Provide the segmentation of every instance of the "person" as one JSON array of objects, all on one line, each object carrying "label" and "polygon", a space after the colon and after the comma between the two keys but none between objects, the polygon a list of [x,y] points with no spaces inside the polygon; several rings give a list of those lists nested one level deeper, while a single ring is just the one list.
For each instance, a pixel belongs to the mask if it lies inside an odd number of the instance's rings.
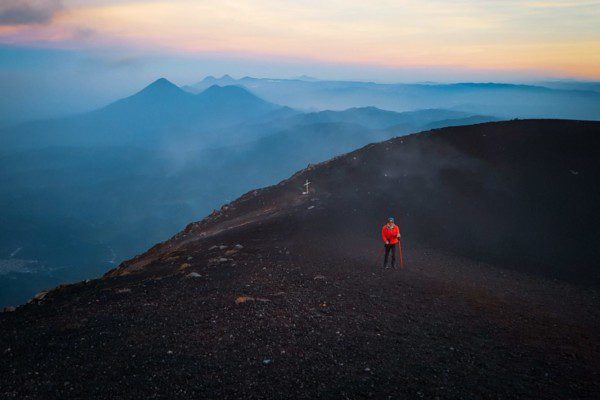
[{"label": "person", "polygon": [[395,225],[393,217],[389,217],[387,223],[383,226],[382,231],[382,238],[385,244],[385,255],[383,264],[383,268],[386,268],[390,252],[391,254],[391,267],[395,267],[395,251],[396,245],[399,241],[400,236],[400,232],[399,227]]}]

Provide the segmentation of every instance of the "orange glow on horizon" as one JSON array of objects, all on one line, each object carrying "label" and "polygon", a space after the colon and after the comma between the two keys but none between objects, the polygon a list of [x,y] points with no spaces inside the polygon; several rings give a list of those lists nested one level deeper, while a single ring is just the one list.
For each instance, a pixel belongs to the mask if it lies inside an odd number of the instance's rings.
[{"label": "orange glow on horizon", "polygon": [[45,42],[55,46],[76,47],[127,45],[142,49],[164,49],[185,53],[207,52],[313,60],[321,62],[360,64],[390,68],[399,67],[453,67],[486,70],[534,70],[546,73],[593,79],[600,78],[600,25],[594,22],[600,19],[600,1],[529,1],[515,2],[460,0],[452,5],[440,0],[422,2],[414,0],[397,1],[383,0],[375,4],[356,0],[331,0],[318,3],[310,1],[260,0],[249,2],[212,0],[200,2],[184,1],[127,2],[107,5],[95,0],[93,4],[68,7],[58,13],[51,24],[42,26],[0,27],[0,42],[20,43]]}]

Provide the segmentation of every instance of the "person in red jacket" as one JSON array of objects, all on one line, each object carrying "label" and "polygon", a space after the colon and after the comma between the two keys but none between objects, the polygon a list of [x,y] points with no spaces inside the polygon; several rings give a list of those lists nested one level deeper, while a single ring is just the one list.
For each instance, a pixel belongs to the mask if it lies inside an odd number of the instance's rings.
[{"label": "person in red jacket", "polygon": [[394,222],[394,217],[389,217],[387,224],[384,225],[382,229],[382,238],[385,244],[385,255],[384,259],[383,268],[386,268],[387,266],[388,257],[391,251],[391,266],[395,268],[395,251],[396,245],[399,241],[400,235],[400,231],[398,226]]}]

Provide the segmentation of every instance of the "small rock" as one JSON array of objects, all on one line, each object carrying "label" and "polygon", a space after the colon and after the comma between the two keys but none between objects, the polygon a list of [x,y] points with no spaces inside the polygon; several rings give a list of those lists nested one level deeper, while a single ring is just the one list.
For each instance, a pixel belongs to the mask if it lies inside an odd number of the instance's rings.
[{"label": "small rock", "polygon": [[186,276],[189,278],[198,278],[202,277],[202,275],[196,272],[193,272],[189,274]]},{"label": "small rock", "polygon": [[127,293],[131,292],[131,289],[127,288],[122,288],[124,289],[119,289],[115,292],[118,293]]},{"label": "small rock", "polygon": [[224,263],[229,261],[229,259],[222,257],[220,259],[219,257],[217,261],[220,263]]},{"label": "small rock", "polygon": [[192,265],[188,263],[184,263],[180,265],[179,269],[182,270],[187,268],[191,266]]},{"label": "small rock", "polygon": [[240,244],[236,244],[234,247],[239,250],[243,249],[243,246]]},{"label": "small rock", "polygon": [[187,259],[189,261],[190,261],[194,258],[192,256],[188,256]]},{"label": "small rock", "polygon": [[3,312],[14,312],[16,310],[15,307],[11,306],[6,306],[8,307],[4,307]]},{"label": "small rock", "polygon": [[367,366],[364,370],[364,372],[369,372],[372,370],[368,367]]},{"label": "small rock", "polygon": [[317,275],[312,279],[317,280],[325,280],[326,278],[325,276],[321,275]]},{"label": "small rock", "polygon": [[263,359],[263,361],[262,361],[264,365],[267,365],[272,363],[272,360],[270,359]]},{"label": "small rock", "polygon": [[311,210],[315,208],[315,206],[313,205],[310,206],[306,209]]},{"label": "small rock", "polygon": [[37,293],[33,298],[33,300],[41,300],[45,298],[48,293],[48,291],[44,291]]},{"label": "small rock", "polygon": [[249,296],[238,296],[235,300],[236,305],[237,305],[250,301],[254,301],[254,298]]},{"label": "small rock", "polygon": [[173,353],[173,351],[172,350],[168,350],[167,353],[167,354],[172,355]]},{"label": "small rock", "polygon": [[225,253],[225,255],[230,255],[234,254],[238,252],[238,250],[234,249],[229,249],[231,250],[227,250]]},{"label": "small rock", "polygon": [[220,246],[214,245],[212,246],[208,249],[210,251],[218,248]]},{"label": "small rock", "polygon": [[238,296],[235,300],[236,305],[242,304],[248,302],[270,302],[270,300],[269,299],[261,298],[257,298],[249,296],[241,295],[243,296]]},{"label": "small rock", "polygon": [[228,248],[228,246],[224,245],[220,245],[219,248],[220,250],[224,250]]}]

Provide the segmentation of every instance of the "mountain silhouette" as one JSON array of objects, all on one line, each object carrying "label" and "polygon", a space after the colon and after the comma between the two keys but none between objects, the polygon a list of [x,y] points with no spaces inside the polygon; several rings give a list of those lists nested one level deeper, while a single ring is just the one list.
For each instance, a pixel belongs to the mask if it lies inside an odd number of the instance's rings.
[{"label": "mountain silhouette", "polygon": [[497,83],[453,83],[389,84],[369,82],[292,79],[276,79],[245,77],[237,80],[230,78],[222,80],[214,78],[183,87],[194,94],[214,84],[242,85],[265,100],[289,106],[297,109],[342,110],[350,108],[373,106],[382,109],[399,112],[411,110],[438,108],[457,110],[480,115],[494,115],[503,119],[518,118],[558,118],[600,120],[600,93],[590,84],[578,86],[554,85],[549,86]]},{"label": "mountain silhouette", "polygon": [[242,87],[220,87],[215,85],[198,94],[194,95],[184,91],[166,79],[160,78],[134,95],[117,101],[95,111],[70,117],[26,123],[6,130],[0,138],[4,145],[4,150],[12,149],[41,148],[48,146],[135,145],[150,146],[160,144],[176,135],[184,136],[195,135],[199,141],[211,141],[209,136],[211,130],[254,120],[281,107],[258,98]]}]

